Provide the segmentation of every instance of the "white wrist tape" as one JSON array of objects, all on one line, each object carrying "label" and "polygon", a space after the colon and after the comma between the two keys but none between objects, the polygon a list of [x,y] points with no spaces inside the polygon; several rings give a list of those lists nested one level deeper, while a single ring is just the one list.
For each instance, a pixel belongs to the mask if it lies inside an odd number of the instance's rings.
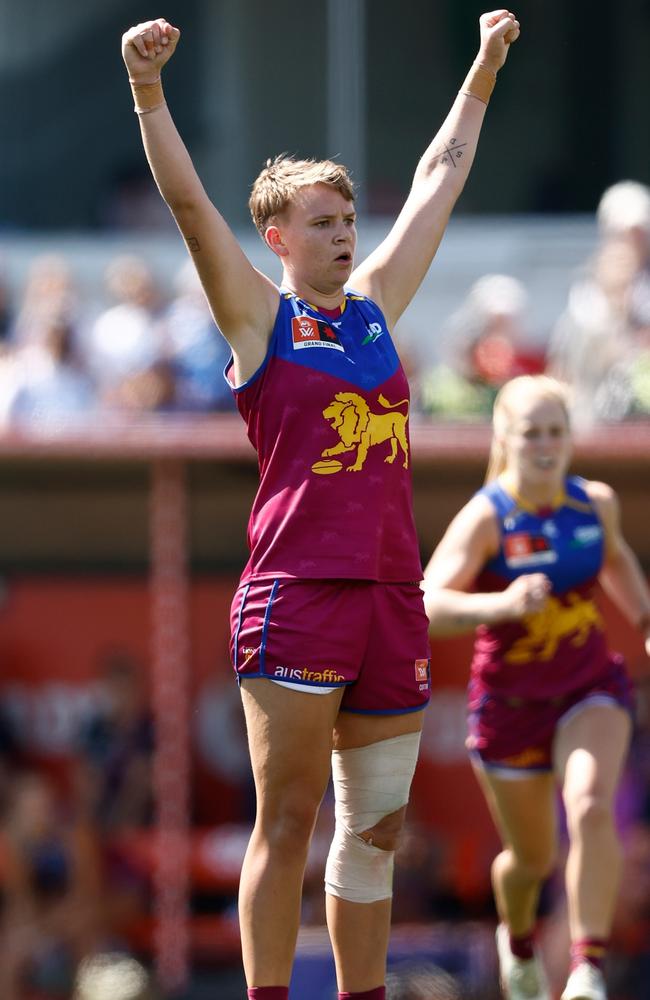
[{"label": "white wrist tape", "polygon": [[326,891],[330,894],[353,902],[368,903],[392,897],[394,851],[379,849],[358,836],[374,827],[382,819],[407,805],[411,782],[417,761],[420,733],[410,733],[358,748],[332,752],[332,771],[336,802],[336,827],[326,866],[325,879]]}]

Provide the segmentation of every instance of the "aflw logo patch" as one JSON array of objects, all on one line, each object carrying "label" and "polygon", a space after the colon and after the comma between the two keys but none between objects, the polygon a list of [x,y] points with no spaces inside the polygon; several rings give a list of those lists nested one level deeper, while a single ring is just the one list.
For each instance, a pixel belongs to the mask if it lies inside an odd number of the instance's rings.
[{"label": "aflw logo patch", "polygon": [[344,352],[344,349],[335,330],[324,321],[302,315],[292,317],[292,337],[294,350],[317,347],[327,348]]},{"label": "aflw logo patch", "polygon": [[427,683],[429,679],[429,659],[419,659],[415,661],[415,678],[418,683]]}]

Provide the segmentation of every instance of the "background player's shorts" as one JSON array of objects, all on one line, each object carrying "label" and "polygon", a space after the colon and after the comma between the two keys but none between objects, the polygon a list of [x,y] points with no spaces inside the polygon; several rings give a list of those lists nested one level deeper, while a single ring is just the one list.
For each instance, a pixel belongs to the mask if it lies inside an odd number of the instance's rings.
[{"label": "background player's shorts", "polygon": [[632,688],[622,657],[612,654],[607,671],[589,686],[561,697],[535,701],[496,696],[481,690],[476,682],[470,683],[467,747],[484,768],[490,772],[508,774],[514,777],[532,772],[548,772],[553,770],[553,740],[558,727],[585,704],[615,704],[632,713],[633,709]]},{"label": "background player's shorts", "polygon": [[417,583],[387,584],[366,581],[281,579],[256,581],[240,585],[231,606],[231,660],[239,678],[264,677],[306,689],[346,687],[340,708],[363,713],[396,714],[425,708],[430,696],[430,653],[422,590]]}]

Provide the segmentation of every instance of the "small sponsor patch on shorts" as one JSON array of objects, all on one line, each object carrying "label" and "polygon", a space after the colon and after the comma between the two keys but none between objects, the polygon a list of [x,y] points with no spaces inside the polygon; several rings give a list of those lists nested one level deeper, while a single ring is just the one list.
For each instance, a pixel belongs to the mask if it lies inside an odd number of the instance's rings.
[{"label": "small sponsor patch on shorts", "polygon": [[429,659],[415,659],[415,676],[416,682],[420,684],[429,682]]}]

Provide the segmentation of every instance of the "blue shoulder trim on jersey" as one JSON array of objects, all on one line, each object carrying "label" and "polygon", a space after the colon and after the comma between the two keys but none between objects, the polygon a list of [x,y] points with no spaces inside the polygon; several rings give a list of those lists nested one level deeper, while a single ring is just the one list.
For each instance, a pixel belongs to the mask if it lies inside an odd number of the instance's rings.
[{"label": "blue shoulder trim on jersey", "polygon": [[388,325],[382,310],[376,302],[368,297],[360,294],[352,290],[346,290],[346,299],[349,299],[359,310],[366,320],[365,314],[367,310],[374,318],[378,317],[388,332]]},{"label": "blue shoulder trim on jersey", "polygon": [[[346,292],[345,299],[346,307],[337,320],[323,314],[314,306],[282,288],[279,313],[276,322],[277,336],[272,353],[278,359],[330,376],[361,391],[372,391],[390,378],[399,370],[400,361],[382,312],[372,300]],[[295,339],[293,325],[296,318],[305,315],[316,321],[320,330],[330,328],[327,344],[315,339],[306,345]],[[303,350],[305,346],[315,348],[311,350]]]},{"label": "blue shoulder trim on jersey", "polygon": [[565,493],[569,496],[582,501],[592,506],[592,501],[587,492],[586,487],[588,480],[579,476],[567,476],[565,483]]},{"label": "blue shoulder trim on jersey", "polygon": [[505,518],[510,511],[517,506],[515,499],[507,493],[497,480],[494,480],[479,489],[475,495],[484,495],[492,504],[501,519]]},{"label": "blue shoulder trim on jersey", "polygon": [[599,521],[600,519],[597,509],[586,489],[587,480],[581,477],[567,477],[565,484],[565,506],[586,513],[593,513]]}]

